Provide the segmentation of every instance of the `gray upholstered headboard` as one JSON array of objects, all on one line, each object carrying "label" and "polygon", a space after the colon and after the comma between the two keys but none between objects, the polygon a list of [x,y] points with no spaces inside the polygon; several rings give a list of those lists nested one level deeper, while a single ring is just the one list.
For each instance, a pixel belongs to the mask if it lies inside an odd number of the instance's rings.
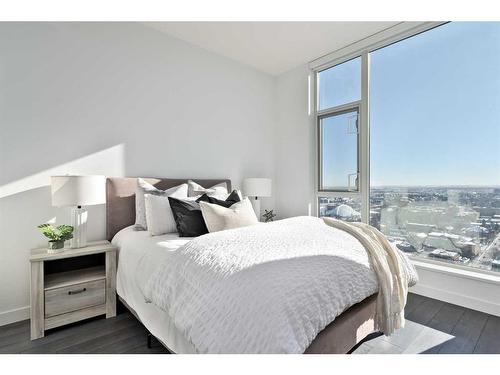
[{"label": "gray upholstered headboard", "polygon": [[[107,178],[106,183],[106,195],[107,199],[106,208],[106,239],[111,240],[116,233],[122,229],[135,223],[135,194],[137,183],[137,178],[127,178],[118,177],[116,178]],[[147,181],[159,189],[164,190],[187,182],[187,179],[151,178],[143,178]],[[210,187],[222,182],[226,182],[230,192],[231,188],[231,181],[228,179],[191,179],[205,187]]]}]

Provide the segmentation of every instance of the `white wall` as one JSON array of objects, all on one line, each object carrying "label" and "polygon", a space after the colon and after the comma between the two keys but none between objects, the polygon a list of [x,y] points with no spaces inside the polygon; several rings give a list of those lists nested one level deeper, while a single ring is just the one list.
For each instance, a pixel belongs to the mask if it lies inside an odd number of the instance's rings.
[{"label": "white wall", "polygon": [[[45,244],[45,239],[36,231],[36,225],[51,219],[61,223],[69,222],[68,210],[51,208],[50,202],[49,176],[56,173],[103,174],[110,176],[156,176],[167,177],[230,178],[237,187],[245,176],[274,177],[275,78],[269,76],[141,25],[132,23],[0,23],[0,324],[27,317],[29,301],[28,250]],[[91,207],[89,237],[95,239],[104,237],[104,206]],[[273,205],[271,198],[263,203],[264,207]]]},{"label": "white wall", "polygon": [[304,65],[279,76],[277,80],[277,107],[278,111],[276,133],[276,161],[275,202],[277,212],[280,218],[303,215],[308,215],[308,205],[312,205],[312,212],[314,216],[315,140],[315,130],[309,114],[308,85],[308,67]]}]

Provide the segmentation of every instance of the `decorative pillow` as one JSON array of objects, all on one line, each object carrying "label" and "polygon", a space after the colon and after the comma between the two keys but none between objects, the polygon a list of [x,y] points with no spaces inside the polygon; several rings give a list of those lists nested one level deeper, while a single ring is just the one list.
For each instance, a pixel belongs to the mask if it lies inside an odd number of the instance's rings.
[{"label": "decorative pillow", "polygon": [[136,198],[135,196],[136,204],[136,215],[135,230],[147,230],[147,225],[145,203],[145,194],[155,195],[162,196],[173,196],[179,198],[186,198],[188,191],[188,185],[185,183],[175,187],[165,190],[164,191],[156,188],[141,178],[137,178]]},{"label": "decorative pillow", "polygon": [[169,203],[168,196],[162,195],[144,194],[145,201],[145,205],[147,228],[148,232],[153,236],[176,232],[176,223]]},{"label": "decorative pillow", "polygon": [[170,197],[168,198],[175,221],[178,233],[180,237],[196,237],[208,233],[208,230],[204,221],[200,208],[199,203],[194,200],[188,200],[190,199],[183,200]]},{"label": "decorative pillow", "polygon": [[231,207],[227,208],[219,205],[201,201],[200,206],[204,220],[209,232],[213,232],[241,227],[250,225],[257,224],[258,220],[251,204],[247,197],[241,201],[232,205]]},{"label": "decorative pillow", "polygon": [[191,197],[203,194],[208,194],[206,195],[221,197],[226,198],[228,194],[228,188],[226,182],[222,182],[213,186],[209,188],[205,188],[202,186],[191,180],[188,180],[188,196]]},{"label": "decorative pillow", "polygon": [[218,204],[219,205],[227,208],[233,205],[233,204],[241,201],[240,195],[239,195],[237,190],[233,190],[233,192],[225,199],[227,200],[221,200],[217,198],[209,196],[206,194],[204,194],[195,201],[200,202],[202,201],[214,204]]},{"label": "decorative pillow", "polygon": [[221,205],[227,207],[232,205],[240,201],[239,193],[235,190],[230,194],[226,200],[222,200],[209,196],[205,194],[200,197],[190,197],[183,199],[169,198],[170,205],[176,225],[179,236],[184,237],[193,237],[208,233],[208,230],[202,215],[200,207],[198,202],[203,201],[208,201],[214,204]]}]

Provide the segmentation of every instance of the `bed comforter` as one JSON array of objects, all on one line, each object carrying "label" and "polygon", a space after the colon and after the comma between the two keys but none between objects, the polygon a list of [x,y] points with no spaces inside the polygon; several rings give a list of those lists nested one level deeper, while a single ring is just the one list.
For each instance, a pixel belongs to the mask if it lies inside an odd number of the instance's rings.
[{"label": "bed comforter", "polygon": [[[357,239],[345,231],[328,226],[320,219],[311,217],[298,217],[269,223],[208,234],[192,240],[158,266],[144,285],[143,292],[147,301],[154,303],[169,314],[177,327],[200,353],[303,353],[320,331],[351,306],[378,292],[379,284],[367,251]],[[404,255],[401,266],[412,284],[416,281],[416,271]]]}]

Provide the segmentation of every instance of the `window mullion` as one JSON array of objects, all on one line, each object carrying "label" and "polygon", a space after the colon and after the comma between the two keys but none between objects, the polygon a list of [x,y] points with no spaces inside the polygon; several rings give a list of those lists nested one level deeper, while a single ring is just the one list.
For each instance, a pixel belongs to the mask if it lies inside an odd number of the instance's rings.
[{"label": "window mullion", "polygon": [[317,110],[316,114],[317,114],[318,117],[324,117],[329,115],[354,109],[360,107],[361,103],[361,100],[357,101],[356,101],[348,103],[333,107],[328,108],[321,110]]},{"label": "window mullion", "polygon": [[370,218],[370,204],[369,200],[370,188],[370,160],[369,147],[370,143],[369,126],[369,58],[369,54],[366,50],[361,57],[361,67],[362,71],[361,82],[361,93],[360,116],[360,134],[359,138],[360,142],[359,152],[360,168],[359,174],[362,212],[361,213],[362,221],[369,224]]}]

